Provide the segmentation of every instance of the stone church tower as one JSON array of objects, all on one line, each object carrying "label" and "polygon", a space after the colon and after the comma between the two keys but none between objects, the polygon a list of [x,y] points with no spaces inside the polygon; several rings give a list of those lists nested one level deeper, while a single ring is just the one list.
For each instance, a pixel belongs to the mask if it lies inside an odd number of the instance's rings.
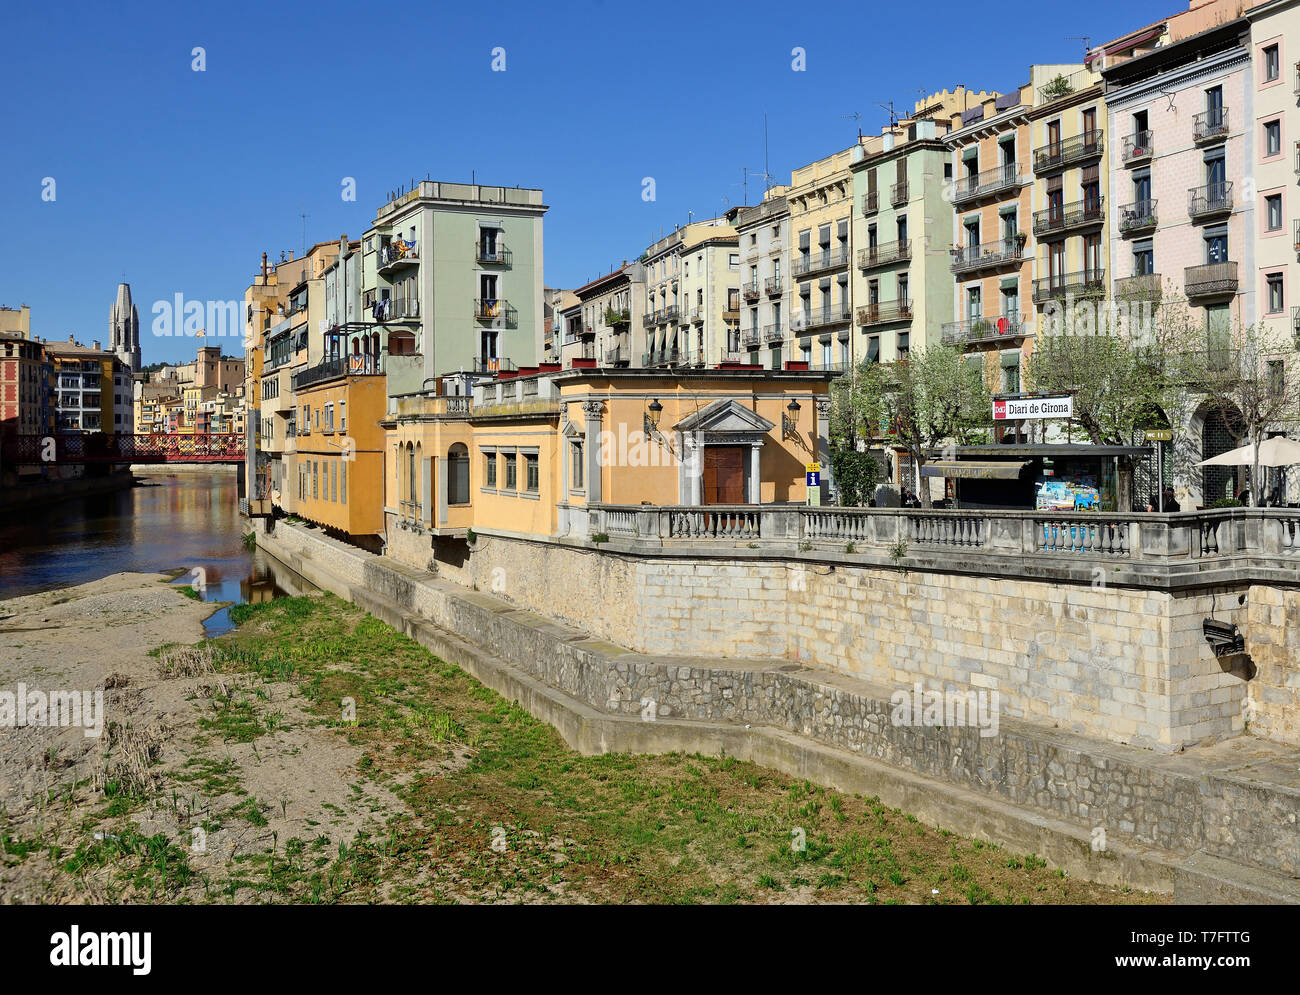
[{"label": "stone church tower", "polygon": [[139,335],[139,320],[137,310],[132,301],[130,287],[128,283],[121,283],[118,288],[116,300],[110,311],[110,349],[133,372],[137,372],[142,365]]}]

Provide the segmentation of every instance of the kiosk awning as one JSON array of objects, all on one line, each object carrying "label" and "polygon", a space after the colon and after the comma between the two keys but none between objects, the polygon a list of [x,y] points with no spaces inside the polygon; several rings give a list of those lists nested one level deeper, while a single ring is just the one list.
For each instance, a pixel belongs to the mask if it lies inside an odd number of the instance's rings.
[{"label": "kiosk awning", "polygon": [[1030,461],[941,461],[924,464],[921,469],[922,477],[941,477],[967,479],[994,479],[1017,480]]}]

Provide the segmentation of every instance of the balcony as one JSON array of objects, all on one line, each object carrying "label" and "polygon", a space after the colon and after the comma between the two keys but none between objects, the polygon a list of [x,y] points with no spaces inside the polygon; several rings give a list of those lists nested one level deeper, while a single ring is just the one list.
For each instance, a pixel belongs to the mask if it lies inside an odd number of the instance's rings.
[{"label": "balcony", "polygon": [[1104,296],[1106,291],[1104,269],[1099,269],[1036,279],[1033,287],[1032,298],[1035,304],[1040,304],[1055,300],[1063,300],[1068,297],[1081,298],[1092,298]]},{"label": "balcony", "polygon": [[795,260],[793,267],[793,273],[795,277],[810,275],[823,271],[836,269],[845,266],[848,260],[848,249],[824,249]]},{"label": "balcony", "polygon": [[657,317],[656,312],[652,310],[647,310],[643,316],[643,327],[650,327],[657,324]]},{"label": "balcony", "polygon": [[495,357],[475,357],[472,366],[473,372],[480,373],[496,373],[516,370],[515,364],[509,358]]},{"label": "balcony", "polygon": [[852,316],[850,308],[845,304],[835,307],[825,306],[818,309],[811,309],[801,312],[792,322],[791,328],[797,334],[806,334],[810,332],[851,322]]},{"label": "balcony", "polygon": [[378,273],[384,273],[419,264],[418,244],[414,241],[394,240],[388,243],[381,244],[378,251]]},{"label": "balcony", "polygon": [[1188,299],[1230,295],[1236,293],[1238,288],[1238,264],[1234,260],[1189,267],[1185,268],[1184,289]]},{"label": "balcony", "polygon": [[906,204],[909,198],[909,185],[907,179],[894,184],[891,188],[891,203],[893,207],[900,207]]},{"label": "balcony", "polygon": [[909,260],[911,259],[911,243],[909,239],[901,239],[896,241],[868,246],[859,250],[857,264],[859,268],[864,270]]},{"label": "balcony", "polygon": [[627,309],[618,310],[613,308],[607,308],[603,316],[605,325],[614,328],[618,328],[621,326],[626,326],[630,324],[630,311]]},{"label": "balcony", "polygon": [[870,192],[863,195],[862,202],[862,214],[868,216],[878,213],[878,192]]},{"label": "balcony", "polygon": [[913,316],[911,301],[907,299],[890,302],[874,302],[858,307],[856,319],[859,325],[868,326],[903,321],[910,321]]},{"label": "balcony", "polygon": [[385,298],[373,302],[370,306],[372,316],[376,322],[384,322],[402,320],[412,320],[419,317],[419,299],[414,297]]},{"label": "balcony", "polygon": [[1128,302],[1143,301],[1148,301],[1158,302],[1162,296],[1162,282],[1160,274],[1152,273],[1117,279],[1114,284],[1114,296],[1119,300]]},{"label": "balcony", "polygon": [[1033,216],[1033,231],[1036,236],[1046,236],[1060,234],[1100,224],[1104,221],[1103,205],[1105,197],[1097,197],[1065,204],[1056,205],[1045,210],[1035,212]]},{"label": "balcony", "polygon": [[1300,351],[1300,305],[1292,307],[1292,316],[1293,346]]},{"label": "balcony", "polygon": [[742,295],[747,303],[753,303],[759,300],[761,295],[760,289],[757,281],[751,283],[747,283],[742,286]]},{"label": "balcony", "polygon": [[1122,148],[1122,163],[1126,166],[1149,161],[1153,153],[1153,132],[1148,129],[1136,133],[1123,139]]},{"label": "balcony", "polygon": [[1023,244],[1014,239],[1005,239],[997,242],[964,246],[951,250],[952,259],[951,270],[954,274],[960,274],[1018,263],[1023,260]]},{"label": "balcony", "polygon": [[1036,173],[1050,172],[1099,157],[1103,151],[1103,133],[1098,129],[1044,145],[1033,151],[1033,168]]},{"label": "balcony", "polygon": [[366,363],[368,357],[358,356],[341,357],[325,360],[313,367],[292,375],[292,390],[296,392],[314,384],[351,375],[382,375],[382,364]]},{"label": "balcony", "polygon": [[483,265],[510,267],[512,263],[512,252],[499,242],[494,245],[489,245],[479,241],[476,244],[476,260]]},{"label": "balcony", "polygon": [[1189,189],[1189,219],[1196,221],[1231,212],[1233,207],[1233,183],[1223,182]]},{"label": "balcony", "polygon": [[664,323],[677,322],[681,313],[678,305],[670,305],[663,309],[660,320]]},{"label": "balcony", "polygon": [[518,322],[517,310],[510,305],[508,301],[499,299],[474,299],[474,316],[477,321],[493,321],[498,327],[515,328]]},{"label": "balcony", "polygon": [[702,307],[698,306],[682,310],[682,323],[703,324],[704,318],[704,311]]},{"label": "balcony", "polygon": [[604,350],[604,362],[605,366],[625,365],[630,362],[630,356],[626,351],[618,347]]},{"label": "balcony", "polygon": [[763,340],[769,343],[784,341],[785,333],[785,326],[779,323],[765,325],[762,332]]},{"label": "balcony", "polygon": [[1002,316],[998,315],[973,317],[962,321],[944,323],[941,327],[942,339],[945,344],[956,345],[981,343],[1026,336],[1029,328],[1023,324],[1019,314]]},{"label": "balcony", "polygon": [[765,280],[764,286],[765,293],[769,296],[780,296],[783,292],[782,282],[780,277],[770,277]]},{"label": "balcony", "polygon": [[1207,143],[1223,139],[1227,136],[1229,128],[1229,119],[1228,108],[1220,107],[1195,114],[1193,121],[1193,137],[1195,143]]},{"label": "balcony", "polygon": [[957,182],[953,195],[953,204],[991,196],[1020,186],[1019,166],[1015,162],[963,178]]},{"label": "balcony", "polygon": [[1154,229],[1157,224],[1157,199],[1154,198],[1121,206],[1119,213],[1119,229],[1121,235],[1130,235]]},{"label": "balcony", "polygon": [[757,329],[749,329],[741,333],[741,344],[744,349],[757,349],[761,344],[760,334]]}]

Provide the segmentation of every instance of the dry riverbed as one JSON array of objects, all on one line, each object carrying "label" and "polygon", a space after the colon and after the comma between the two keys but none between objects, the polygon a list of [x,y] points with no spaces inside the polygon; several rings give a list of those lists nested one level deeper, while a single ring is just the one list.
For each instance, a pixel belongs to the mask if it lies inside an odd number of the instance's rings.
[{"label": "dry riverbed", "polygon": [[924,826],[906,813],[729,758],[677,755],[583,757],[568,749],[554,730],[374,618],[328,594],[232,607],[236,630],[216,640],[202,640],[202,619],[213,610],[158,575],[120,574],[81,587],[0,602],[0,689],[104,690],[103,734],[88,738],[80,728],[0,728],[0,903],[350,902],[1107,903],[1162,902],[1164,898],[1074,881],[1035,858]]}]

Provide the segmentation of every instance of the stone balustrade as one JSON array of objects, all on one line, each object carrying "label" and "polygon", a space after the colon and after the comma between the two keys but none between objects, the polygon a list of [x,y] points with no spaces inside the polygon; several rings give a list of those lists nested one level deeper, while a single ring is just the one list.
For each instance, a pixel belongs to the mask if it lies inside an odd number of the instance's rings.
[{"label": "stone balustrade", "polygon": [[1117,581],[1158,582],[1161,576],[1198,575],[1214,570],[1247,571],[1264,579],[1300,578],[1300,509],[1229,509],[1168,514],[814,507],[775,505],[648,506],[573,506],[562,509],[571,536],[605,534],[614,542],[644,551],[735,547],[813,555],[833,553],[903,559],[997,573],[1027,571],[1045,577],[1060,570],[1113,564]]}]

